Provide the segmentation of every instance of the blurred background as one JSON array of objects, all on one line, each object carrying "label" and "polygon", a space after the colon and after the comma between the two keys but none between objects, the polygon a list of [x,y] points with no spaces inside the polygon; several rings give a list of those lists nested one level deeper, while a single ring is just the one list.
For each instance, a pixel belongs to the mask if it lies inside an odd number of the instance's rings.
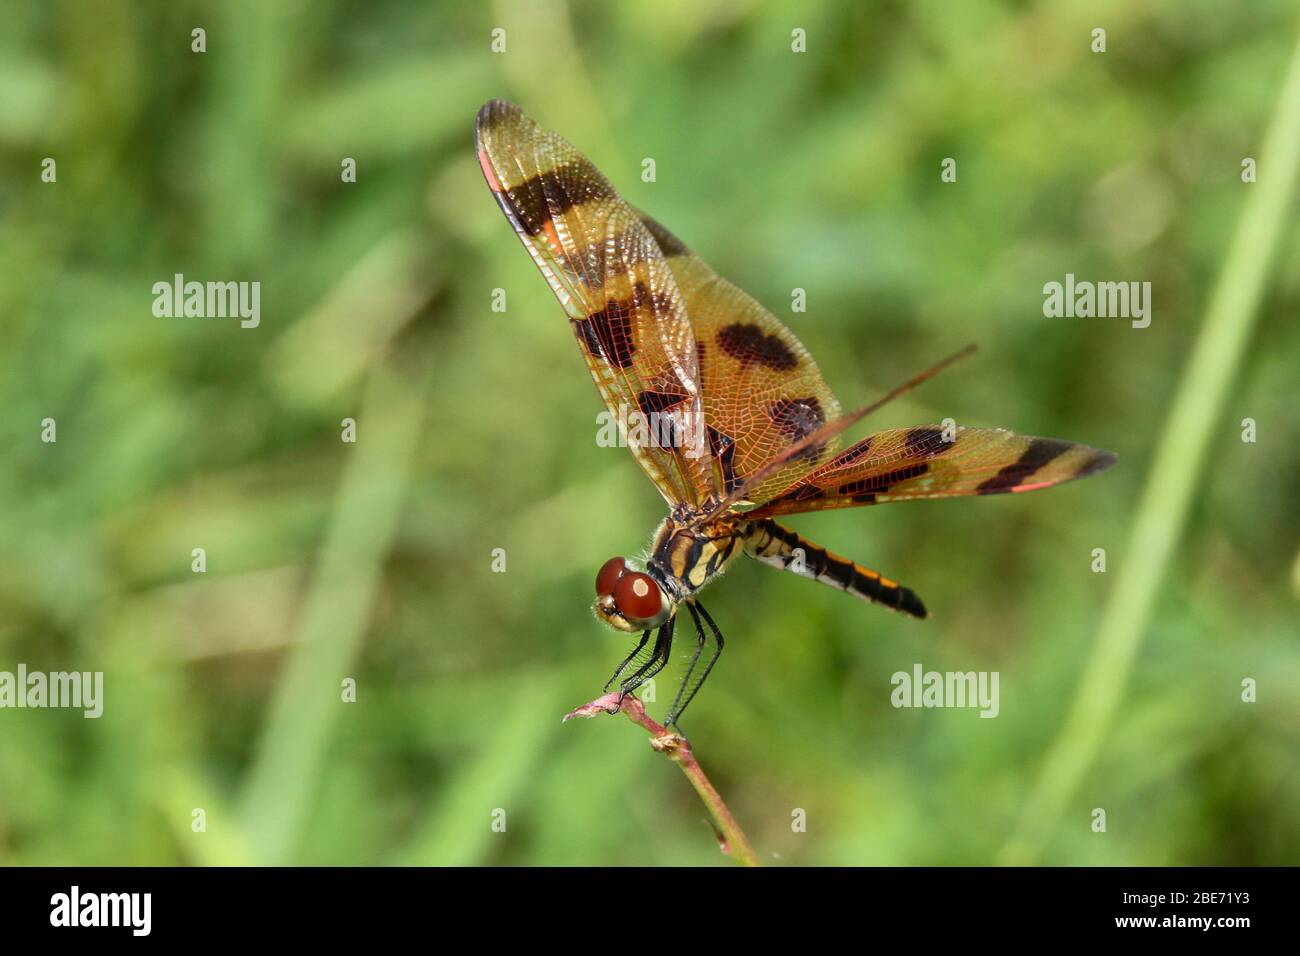
[{"label": "blurred background", "polygon": [[[1248,350],[1215,417],[1206,465],[1168,568],[1133,568],[1125,551],[1149,467],[1249,190],[1239,175],[1272,120],[1299,26],[1292,0],[924,3],[596,2],[101,2],[7,3],[0,53],[0,669],[104,671],[104,716],[65,710],[0,710],[0,862],[8,864],[726,864],[685,778],[624,718],[560,723],[562,713],[592,698],[629,645],[592,619],[593,574],[610,555],[641,553],[664,507],[626,451],[596,447],[598,400],[559,308],[486,190],[471,147],[474,114],[488,97],[508,98],[585,151],[620,189],[783,319],[809,347],[845,406],[854,406],[970,341],[981,351],[854,432],[946,418],[1085,442],[1120,453],[1110,473],[1040,494],[908,504],[791,518],[793,528],[916,589],[934,614],[918,623],[754,563],[741,563],[708,594],[728,650],[683,722],[699,757],[765,861],[776,864],[1283,864],[1300,860],[1300,598],[1299,218],[1287,211]],[[1045,824],[1018,838],[1089,663],[1098,659],[1101,610],[1120,576],[1156,572],[1164,580],[1097,748]],[[1153,323],[1043,317],[1043,285],[1065,277],[1153,283]],[[923,668],[1001,673],[1001,712],[892,709],[890,675]],[[154,317],[152,285],[185,278],[261,282],[261,322]],[[683,648],[648,710],[663,718]],[[943,158],[957,158],[957,183],[939,182]],[[1258,680],[1259,701],[1242,703],[1242,679]],[[794,287],[806,289],[807,313],[789,311]],[[41,182],[43,158],[57,160],[57,182]],[[44,418],[57,421],[57,443],[41,442]],[[1240,440],[1245,417],[1257,421],[1258,442]]]}]

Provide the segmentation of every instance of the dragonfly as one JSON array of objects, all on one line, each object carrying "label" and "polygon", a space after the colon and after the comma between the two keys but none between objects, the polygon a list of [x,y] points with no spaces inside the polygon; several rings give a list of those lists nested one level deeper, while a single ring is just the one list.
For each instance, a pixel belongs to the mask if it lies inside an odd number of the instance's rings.
[{"label": "dragonfly", "polygon": [[857,421],[974,350],[972,345],[897,386],[876,401],[845,414],[806,347],[768,309],[717,273],[663,225],[626,202],[586,156],[557,134],[541,127],[514,104],[492,99],[477,114],[475,139],[478,162],[491,193],[567,315],[572,334],[609,413],[616,416],[624,442],[669,507],[648,551],[638,562],[615,556],[598,568],[594,615],[617,632],[640,637],[604,687],[617,686],[618,704],[670,663],[676,623],[684,607],[694,627],[694,650],[664,723],[673,728],[717,663],[725,645],[723,633],[700,601],[700,593],[743,555],[915,618],[929,616],[917,593],[882,574],[825,549],[774,519],[807,512],[925,499],[1017,493],[1044,488],[1101,471],[1117,461],[1114,453],[1072,442],[946,422],[880,430],[841,449],[841,434]]}]

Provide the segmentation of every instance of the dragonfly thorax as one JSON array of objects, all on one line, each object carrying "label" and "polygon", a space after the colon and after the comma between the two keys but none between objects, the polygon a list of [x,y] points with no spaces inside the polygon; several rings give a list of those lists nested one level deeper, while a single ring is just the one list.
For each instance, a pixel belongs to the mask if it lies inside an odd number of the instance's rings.
[{"label": "dragonfly thorax", "polygon": [[657,528],[651,556],[647,562],[647,572],[657,578],[666,590],[679,601],[689,599],[723,571],[729,562],[743,550],[743,542],[747,529],[743,521],[728,515],[704,525],[697,525],[668,518]]}]

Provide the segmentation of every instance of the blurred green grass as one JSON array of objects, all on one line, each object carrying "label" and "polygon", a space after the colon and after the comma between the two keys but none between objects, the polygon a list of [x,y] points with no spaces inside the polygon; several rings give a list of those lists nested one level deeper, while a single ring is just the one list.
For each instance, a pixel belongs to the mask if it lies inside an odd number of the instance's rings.
[{"label": "blurred green grass", "polygon": [[[709,596],[729,649],[686,721],[700,758],[761,853],[787,864],[990,863],[1014,831],[1095,643],[1102,603],[1123,573],[1135,503],[1246,197],[1239,161],[1258,154],[1298,28],[1292,3],[1153,3],[523,4],[310,3],[16,3],[0,43],[0,430],[0,668],[105,670],[106,714],[0,710],[0,861],[7,863],[721,863],[701,808],[686,783],[622,720],[559,725],[562,712],[594,695],[626,646],[588,614],[592,575],[605,557],[639,551],[661,514],[661,501],[625,453],[595,447],[597,400],[554,302],[484,188],[470,147],[474,111],[490,96],[508,97],[585,150],[620,188],[788,322],[850,405],[971,340],[981,355],[872,418],[878,427],[951,417],[1114,448],[1122,462],[1104,476],[1043,494],[813,515],[790,522],[812,538],[914,586],[936,613],[918,625],[761,566],[737,568]],[[1113,724],[1042,848],[1043,862],[1096,864],[1289,863],[1300,857],[1300,658],[1297,654],[1300,226],[1291,204],[1254,336],[1210,438],[1208,464]],[[1153,325],[1042,318],[1041,284],[1066,274],[1153,282]],[[1001,671],[1002,715],[891,709],[889,675],[918,661],[933,669]],[[152,317],[150,286],[175,274],[262,282],[262,326]],[[942,157],[958,157],[958,183],[938,183]],[[808,313],[788,315],[792,287],[808,290]],[[1089,53],[1088,33],[1106,26],[1109,52]],[[342,418],[358,419],[358,444],[338,441]],[[1108,574],[1089,572],[1092,548],[1108,549]],[[338,181],[343,156],[357,158],[358,183]],[[792,27],[807,29],[809,53],[790,53]],[[38,441],[44,417],[58,419],[58,444]],[[38,181],[45,156],[58,159],[58,184]],[[1260,682],[1258,704],[1238,700],[1246,676]],[[339,681],[357,679],[357,703],[339,703]],[[1089,831],[1094,806],[1107,808],[1108,834]],[[1259,422],[1258,444],[1239,441],[1243,417]],[[207,29],[208,53],[189,52],[193,27]],[[207,549],[208,573],[190,573],[193,547]],[[507,29],[507,54],[488,51],[495,26]],[[640,182],[644,156],[657,159],[657,183]],[[190,831],[192,808],[207,809],[207,833]],[[495,547],[508,553],[508,573],[490,573]],[[808,811],[808,832],[791,832],[793,809]],[[489,310],[496,287],[507,289],[508,312]]]}]

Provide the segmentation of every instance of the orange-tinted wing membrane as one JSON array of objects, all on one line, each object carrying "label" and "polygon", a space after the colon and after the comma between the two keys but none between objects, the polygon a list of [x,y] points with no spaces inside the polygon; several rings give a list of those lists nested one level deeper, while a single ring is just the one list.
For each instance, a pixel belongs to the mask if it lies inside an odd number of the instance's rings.
[{"label": "orange-tinted wing membrane", "polygon": [[498,203],[566,311],[580,349],[609,411],[619,419],[633,454],[670,504],[698,503],[717,492],[704,434],[696,344],[683,298],[658,245],[640,219],[590,161],[560,136],[542,129],[512,104],[492,100],[478,112],[475,141],[482,171]]},{"label": "orange-tinted wing membrane", "polygon": [[[840,406],[809,352],[789,329],[745,292],[718,276],[713,269],[659,223],[642,213],[642,220],[658,243],[682,293],[695,334],[707,435],[716,481],[727,493],[783,450],[839,416]],[[839,442],[837,438],[809,449],[745,492],[748,501],[762,502],[832,455]]]},{"label": "orange-tinted wing membrane", "polygon": [[878,432],[860,441],[791,484],[764,505],[746,514],[761,517],[906,500],[1031,491],[1092,474],[1109,467],[1117,459],[1113,453],[1061,440],[1019,435],[1000,429],[964,428],[957,431],[954,441],[946,441],[943,425],[924,425]]}]

